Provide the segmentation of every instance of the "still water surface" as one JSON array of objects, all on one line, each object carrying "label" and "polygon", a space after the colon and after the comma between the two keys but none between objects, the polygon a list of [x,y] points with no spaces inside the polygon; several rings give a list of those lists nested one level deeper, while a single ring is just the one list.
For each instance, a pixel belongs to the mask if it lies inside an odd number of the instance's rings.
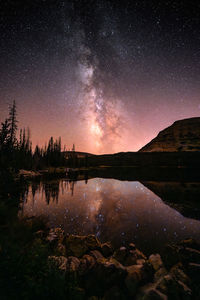
[{"label": "still water surface", "polygon": [[[26,216],[38,216],[43,215],[47,217],[51,227],[60,227],[64,229],[66,233],[85,235],[90,233],[94,234],[102,241],[111,241],[116,247],[133,241],[137,246],[146,253],[161,251],[166,243],[173,242],[190,237],[200,240],[200,220],[184,217],[181,213],[164,203],[161,198],[145,186],[153,186],[155,192],[155,186],[162,191],[164,186],[154,183],[142,183],[135,181],[121,181],[113,179],[108,179],[96,178],[86,181],[69,182],[63,179],[30,184],[27,192],[22,203],[22,214]],[[181,187],[175,184],[175,190]],[[181,195],[181,191],[177,194]]]}]

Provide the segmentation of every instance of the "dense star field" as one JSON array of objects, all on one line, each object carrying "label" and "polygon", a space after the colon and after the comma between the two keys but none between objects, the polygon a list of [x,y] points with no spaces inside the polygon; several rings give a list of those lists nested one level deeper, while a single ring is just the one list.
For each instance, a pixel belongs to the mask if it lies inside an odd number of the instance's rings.
[{"label": "dense star field", "polygon": [[30,127],[33,145],[42,145],[52,136],[56,137],[60,136],[69,149],[74,142],[77,150],[98,153],[108,153],[120,151],[136,151],[148,142],[161,130],[176,120],[200,115],[200,17],[200,1],[156,1],[152,0],[124,1],[36,1],[8,1],[0,1],[0,122],[7,116],[8,106],[15,98],[17,105],[19,127]]}]

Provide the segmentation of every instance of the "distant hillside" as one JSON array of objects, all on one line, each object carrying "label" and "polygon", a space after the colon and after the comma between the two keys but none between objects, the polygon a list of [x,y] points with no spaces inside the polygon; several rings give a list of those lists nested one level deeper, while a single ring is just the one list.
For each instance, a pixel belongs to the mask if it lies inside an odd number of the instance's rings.
[{"label": "distant hillside", "polygon": [[83,158],[87,156],[88,157],[94,156],[94,154],[84,152],[76,151],[64,151],[66,152],[62,152],[66,155],[66,157],[73,155],[71,154],[77,154],[75,155],[79,158]]},{"label": "distant hillside", "polygon": [[175,122],[170,126],[159,133],[156,138],[155,138],[145,146],[138,151],[141,152],[165,152],[188,151],[200,151],[200,117],[195,117],[197,118],[192,118],[180,120]]}]

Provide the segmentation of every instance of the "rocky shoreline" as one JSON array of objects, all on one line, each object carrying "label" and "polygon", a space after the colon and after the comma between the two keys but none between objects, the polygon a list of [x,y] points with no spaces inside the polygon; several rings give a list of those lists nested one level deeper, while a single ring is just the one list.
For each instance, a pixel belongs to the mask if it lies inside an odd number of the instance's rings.
[{"label": "rocky shoreline", "polygon": [[168,245],[166,249],[166,254],[162,257],[158,254],[153,254],[147,257],[131,243],[126,247],[121,247],[115,250],[110,243],[102,243],[93,235],[84,236],[72,235],[65,235],[63,231],[59,228],[55,228],[47,231],[39,231],[35,233],[35,238],[40,240],[44,243],[48,244],[51,250],[51,254],[48,258],[48,266],[58,272],[65,280],[68,287],[69,299],[87,299],[91,300],[124,299],[148,300],[153,299],[200,299],[200,244],[191,239],[185,240],[176,245]]}]

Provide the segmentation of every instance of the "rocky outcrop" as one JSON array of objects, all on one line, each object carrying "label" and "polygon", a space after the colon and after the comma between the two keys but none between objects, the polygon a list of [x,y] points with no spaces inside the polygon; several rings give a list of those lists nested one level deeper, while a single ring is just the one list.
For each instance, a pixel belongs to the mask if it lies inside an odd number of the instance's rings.
[{"label": "rocky outcrop", "polygon": [[[124,246],[114,250],[110,243],[101,244],[99,240],[93,235],[84,236],[72,235],[65,236],[61,229],[51,229],[46,235],[39,232],[37,238],[43,239],[49,246],[51,253],[48,259],[48,266],[57,270],[66,281],[66,286],[69,291],[69,295],[70,299],[88,299],[93,300],[100,299],[104,300],[109,299],[135,299],[139,300],[168,299],[199,299],[200,293],[198,287],[200,283],[200,244],[190,239],[181,242],[175,245],[168,245],[166,249],[166,254],[162,257],[158,254],[152,254],[148,258],[131,243],[126,247]],[[64,246],[65,251],[59,252],[57,247]]]},{"label": "rocky outcrop", "polygon": [[180,120],[175,122],[170,126],[159,133],[156,138],[155,138],[149,143],[139,150],[141,152],[165,152],[188,151],[200,151],[200,118],[196,117],[198,118],[193,118]]},{"label": "rocky outcrop", "polygon": [[35,171],[31,170],[25,170],[21,169],[20,171],[19,169],[19,176],[27,179],[32,178],[39,177],[41,176],[40,172]]}]

